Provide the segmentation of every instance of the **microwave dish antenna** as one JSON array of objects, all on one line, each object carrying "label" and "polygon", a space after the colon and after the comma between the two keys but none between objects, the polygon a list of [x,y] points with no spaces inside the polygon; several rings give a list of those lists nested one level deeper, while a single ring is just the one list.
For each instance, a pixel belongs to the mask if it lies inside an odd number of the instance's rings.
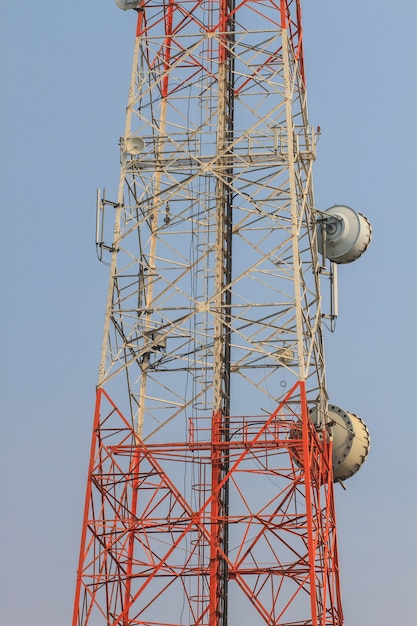
[{"label": "microwave dish antenna", "polygon": [[121,9],[125,11],[127,10],[139,8],[138,7],[140,4],[140,0],[115,0],[116,5]]},{"label": "microwave dish antenna", "polygon": [[145,147],[145,141],[140,137],[128,137],[126,140],[126,149],[129,154],[133,156],[139,155],[144,151]]},{"label": "microwave dish antenna", "polygon": [[327,258],[331,261],[338,264],[344,264],[352,262],[359,258],[365,252],[369,245],[372,237],[372,229],[370,223],[366,217],[347,206],[341,205],[336,205],[324,211],[318,230],[318,237],[319,251]]},{"label": "microwave dish antenna", "polygon": [[[358,471],[365,461],[370,449],[370,438],[368,429],[362,419],[356,415],[348,412],[337,406],[329,404],[327,410],[325,424],[329,427],[333,441],[332,450],[333,478],[335,482],[343,481],[351,477]],[[311,421],[318,427],[323,425],[317,409],[312,409],[310,412]]]}]

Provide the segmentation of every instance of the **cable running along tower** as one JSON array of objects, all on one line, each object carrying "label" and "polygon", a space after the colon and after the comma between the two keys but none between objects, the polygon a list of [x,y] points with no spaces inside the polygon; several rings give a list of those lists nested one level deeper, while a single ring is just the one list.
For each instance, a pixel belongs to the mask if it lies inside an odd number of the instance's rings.
[{"label": "cable running along tower", "polygon": [[335,284],[334,262],[347,262],[360,255],[370,242],[369,222],[347,207],[334,207],[327,213],[314,208],[312,177],[316,135],[307,118],[300,0],[116,0],[138,21],[124,135],[120,141],[121,169],[118,196],[111,201],[99,192],[97,206],[97,248],[100,259],[111,265],[76,590],[73,626],[262,626],[339,626],[343,625],[333,495],[333,480],[348,478],[362,463],[370,446],[366,427],[358,417],[328,403],[322,335],[321,274]]}]

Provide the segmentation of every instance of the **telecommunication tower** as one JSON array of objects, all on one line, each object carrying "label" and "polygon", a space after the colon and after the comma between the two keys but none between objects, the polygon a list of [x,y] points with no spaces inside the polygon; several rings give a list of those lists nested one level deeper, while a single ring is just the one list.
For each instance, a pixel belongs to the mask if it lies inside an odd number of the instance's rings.
[{"label": "telecommunication tower", "polygon": [[[111,201],[98,192],[96,242],[99,259],[111,265],[72,626],[255,626],[342,626],[333,483],[350,477],[363,463],[369,448],[369,433],[360,418],[328,403],[322,331],[323,318],[337,316],[336,265],[358,258],[369,244],[371,232],[368,220],[345,205],[320,212],[314,205],[312,175],[318,132],[308,124],[300,0],[116,0],[119,7],[136,16],[136,36],[124,134],[120,141],[121,172],[118,195]],[[321,277],[331,286],[330,313],[322,312]]]}]

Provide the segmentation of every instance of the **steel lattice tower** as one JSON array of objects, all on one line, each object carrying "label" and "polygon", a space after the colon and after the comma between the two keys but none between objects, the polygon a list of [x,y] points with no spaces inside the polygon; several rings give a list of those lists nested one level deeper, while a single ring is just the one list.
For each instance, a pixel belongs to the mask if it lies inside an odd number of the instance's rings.
[{"label": "steel lattice tower", "polygon": [[[97,245],[101,256],[107,255],[111,266],[76,592],[73,626],[149,626],[342,625],[333,494],[332,445],[325,422],[313,425],[308,411],[325,416],[327,401],[322,333],[320,274],[312,180],[316,136],[307,118],[300,0],[144,0],[136,5],[137,29],[124,135],[120,142],[121,170],[118,196],[113,203],[100,197]],[[115,212],[112,240],[105,240],[102,213]]]}]

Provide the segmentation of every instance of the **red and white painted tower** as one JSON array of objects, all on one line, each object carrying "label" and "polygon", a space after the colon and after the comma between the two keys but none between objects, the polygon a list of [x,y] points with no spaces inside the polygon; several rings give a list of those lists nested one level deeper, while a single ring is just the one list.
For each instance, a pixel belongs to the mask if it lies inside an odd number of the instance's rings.
[{"label": "red and white painted tower", "polygon": [[[121,173],[117,199],[98,197],[97,244],[100,258],[111,264],[74,610],[73,626],[253,626],[342,626],[333,483],[355,472],[369,449],[367,431],[360,419],[327,404],[320,285],[324,256],[338,260],[338,237],[355,218],[361,235],[348,245],[360,254],[371,239],[368,222],[344,206],[328,214],[315,210],[311,175],[317,137],[307,118],[300,0],[117,0],[138,21],[124,135],[121,141]],[[103,223],[114,213],[114,231],[108,236]],[[335,441],[340,452],[335,465]]]}]

